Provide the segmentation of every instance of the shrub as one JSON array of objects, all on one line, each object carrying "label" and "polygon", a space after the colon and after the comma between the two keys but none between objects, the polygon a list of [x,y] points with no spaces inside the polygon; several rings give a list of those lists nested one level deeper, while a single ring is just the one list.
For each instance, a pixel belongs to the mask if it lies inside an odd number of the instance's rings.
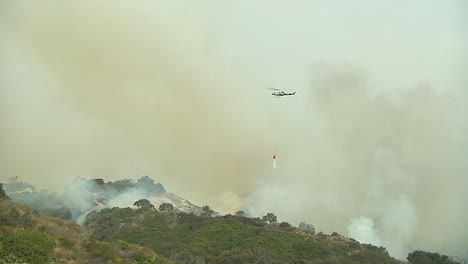
[{"label": "shrub", "polygon": [[86,250],[88,251],[91,263],[104,263],[108,261],[116,261],[120,256],[119,251],[114,247],[110,244],[109,244],[91,239],[86,245]]},{"label": "shrub", "polygon": [[3,189],[3,184],[0,183],[0,199],[9,199],[9,198]]},{"label": "shrub", "polygon": [[420,251],[415,251],[411,253],[409,253],[407,258],[410,263],[419,264],[458,264],[458,262],[453,261],[448,258],[448,256],[435,253]]},{"label": "shrub", "polygon": [[70,238],[66,237],[62,237],[58,239],[59,243],[60,246],[66,249],[69,249],[73,247],[74,245],[74,243]]},{"label": "shrub", "polygon": [[45,264],[50,263],[52,255],[52,250],[55,246],[55,242],[45,234],[35,230],[22,230],[14,233],[4,238],[2,245],[3,249],[1,253],[3,257],[7,256],[12,255],[26,262],[30,263],[41,264]]}]

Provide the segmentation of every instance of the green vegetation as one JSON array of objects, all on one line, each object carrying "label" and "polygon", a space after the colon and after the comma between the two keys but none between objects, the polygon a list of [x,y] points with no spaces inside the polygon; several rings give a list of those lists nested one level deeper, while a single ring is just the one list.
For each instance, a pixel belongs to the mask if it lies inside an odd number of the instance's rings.
[{"label": "green vegetation", "polygon": [[206,205],[202,207],[203,212],[202,213],[203,216],[209,216],[213,215],[214,211],[215,210],[212,210],[210,206]]},{"label": "green vegetation", "polygon": [[240,217],[242,217],[246,216],[245,212],[242,210],[240,210],[235,213],[235,214]]},{"label": "green vegetation", "polygon": [[287,228],[292,228],[292,225],[287,222],[283,222],[279,224],[279,227],[282,228],[289,229]]},{"label": "green vegetation", "polygon": [[380,248],[369,245],[362,245],[357,242],[341,236],[316,236],[303,232],[287,223],[275,224],[273,218],[271,225],[262,220],[235,216],[209,217],[183,213],[140,210],[114,208],[105,209],[89,218],[85,225],[93,239],[111,242],[125,241],[129,243],[136,243],[149,248],[167,258],[174,259],[182,263],[319,263],[356,263],[400,263],[400,262],[390,257],[384,248]]},{"label": "green vegetation", "polygon": [[98,264],[105,263],[136,264],[177,263],[172,260],[158,255],[149,249],[123,241],[119,241],[112,243],[89,239],[83,229],[73,221],[41,215],[22,204],[9,200],[0,200],[0,264],[20,264],[83,263]]},{"label": "green vegetation", "polygon": [[136,183],[129,179],[117,180],[119,181],[104,183],[101,184],[105,187],[104,188],[112,190],[114,189],[119,192],[123,192],[129,189],[136,188],[141,190],[149,194],[158,194],[165,193],[166,191],[163,186],[163,185],[159,183],[155,183],[153,179],[148,176],[144,176],[138,179]]},{"label": "green vegetation", "polygon": [[18,226],[30,228],[34,228],[36,224],[33,218],[35,212],[26,206],[21,204],[17,204],[10,200],[0,200],[0,226],[11,226],[15,227]]},{"label": "green vegetation", "polygon": [[149,200],[145,199],[141,199],[137,201],[133,204],[138,207],[139,207],[139,208],[144,210],[151,209],[155,209],[155,207]]},{"label": "green vegetation", "polygon": [[410,253],[407,258],[409,262],[416,264],[457,264],[458,262],[450,260],[447,255],[441,255],[437,253],[433,253],[421,251],[415,251],[411,253]]},{"label": "green vegetation", "polygon": [[[107,200],[119,194],[129,191],[137,190],[148,195],[158,195],[166,192],[163,186],[147,176],[143,176],[135,182],[133,180],[127,179],[111,182],[106,182],[102,179],[89,179],[77,177],[73,186],[81,191],[81,194],[68,195],[66,193],[49,193],[44,190],[37,190],[33,185],[20,181],[16,178],[10,179],[10,182],[3,185],[4,190],[8,193],[11,199],[18,202],[23,203],[46,215],[59,217],[65,219],[75,219],[78,215],[91,209],[96,206],[96,201],[103,203],[103,201]],[[70,205],[76,203],[74,195],[79,195],[81,200],[79,209]],[[0,190],[0,199],[2,198],[3,192]],[[92,196],[98,192],[99,196]]]},{"label": "green vegetation", "polygon": [[73,242],[70,238],[66,237],[61,237],[59,238],[58,239],[59,245],[64,248],[67,249],[71,249],[74,245],[74,240]]},{"label": "green vegetation", "polygon": [[45,234],[35,230],[28,229],[19,231],[3,237],[1,244],[1,249],[0,256],[5,257],[12,255],[23,261],[27,263],[44,264],[48,264],[52,259],[52,250],[55,245],[55,241]]},{"label": "green vegetation", "polygon": [[[277,223],[277,218],[272,212],[259,219],[240,216],[244,214],[240,210],[235,217],[231,215],[211,217],[214,211],[206,205],[201,216],[177,212],[171,203],[161,203],[159,212],[148,200],[142,199],[135,202],[139,209],[125,208],[114,208],[92,213],[88,218],[84,227],[79,226],[73,221],[42,215],[26,206],[8,199],[0,199],[0,264],[85,263],[95,264],[106,263],[126,264],[185,263],[288,263],[334,264],[380,263],[385,264],[403,264],[390,256],[385,248],[360,243],[352,239],[344,237],[335,232],[330,235],[320,233],[315,235],[315,226],[302,222],[297,229],[286,222]],[[408,255],[408,262],[414,264],[457,264],[446,256],[435,253],[416,251]]]},{"label": "green vegetation", "polygon": [[9,198],[5,192],[3,188],[3,184],[0,183],[0,199],[9,199]]},{"label": "green vegetation", "polygon": [[159,211],[166,211],[171,212],[175,210],[174,206],[170,203],[162,203],[159,207]]},{"label": "green vegetation", "polygon": [[272,213],[267,213],[267,215],[263,216],[262,220],[267,221],[267,222],[272,223],[277,222],[277,216]]}]

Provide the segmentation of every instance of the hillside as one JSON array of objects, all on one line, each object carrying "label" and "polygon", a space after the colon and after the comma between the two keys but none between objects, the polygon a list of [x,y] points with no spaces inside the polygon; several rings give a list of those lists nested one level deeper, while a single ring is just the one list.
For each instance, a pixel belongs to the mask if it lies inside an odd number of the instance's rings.
[{"label": "hillside", "polygon": [[173,261],[158,255],[151,250],[135,244],[131,244],[123,241],[109,242],[98,241],[89,237],[85,230],[73,221],[42,215],[23,204],[18,203],[5,198],[0,198],[0,264],[21,263],[35,264],[66,263],[89,263],[94,264],[119,263],[123,264],[140,263],[177,263]]},{"label": "hillside", "polygon": [[[320,236],[308,235],[290,227],[271,226],[259,220],[232,216],[220,217],[198,216],[191,214],[171,212],[160,212],[156,210],[123,208],[105,209],[100,213],[96,213],[93,219],[87,222],[85,230],[71,220],[64,220],[59,218],[41,215],[26,206],[3,198],[0,202],[0,263],[187,263],[346,263],[362,263],[366,260],[372,260],[381,263],[400,263],[388,256],[384,249],[358,243],[343,237]],[[153,252],[161,252],[161,257]]]},{"label": "hillside", "polygon": [[[10,200],[0,187],[0,264],[13,263],[29,263],[33,264],[52,263],[192,263],[275,263],[348,264],[369,263],[396,264],[407,263],[391,258],[385,248],[360,243],[354,240],[335,233],[331,235],[315,234],[314,228],[296,228],[285,222],[279,223],[273,218],[263,219],[229,215],[213,217],[213,211],[207,206],[201,215],[179,211],[172,207],[161,205],[158,210],[149,200],[142,199],[135,202],[137,208],[107,208],[89,214],[83,226],[78,225],[75,221],[44,215],[26,205]],[[457,264],[442,254],[415,251],[407,257],[411,264]]]},{"label": "hillside", "polygon": [[138,209],[122,208],[106,209],[91,216],[85,224],[94,239],[109,241],[118,241],[122,240],[132,243],[138,243],[155,251],[166,257],[175,259],[183,263],[350,263],[402,263],[390,257],[384,248],[367,245],[363,245],[356,241],[337,235],[333,236],[308,234],[285,223],[278,224],[250,218],[227,215],[222,217],[198,216],[191,214],[171,212],[161,212],[151,207]]},{"label": "hillside", "polygon": [[142,198],[150,200],[154,205],[158,206],[164,203],[171,203],[178,211],[190,213],[201,213],[202,209],[186,200],[172,193],[166,191],[162,184],[153,182],[155,181],[147,176],[144,176],[136,181],[125,179],[112,182],[106,182],[102,179],[88,179],[80,177],[75,178],[75,181],[61,192],[57,193],[50,193],[44,190],[39,190],[31,184],[20,181],[16,178],[12,178],[9,183],[4,184],[4,188],[8,196],[15,201],[23,203],[46,215],[59,217],[65,219],[73,219],[81,225],[87,214],[94,211],[98,211],[104,208],[121,207],[132,207],[135,201]]}]

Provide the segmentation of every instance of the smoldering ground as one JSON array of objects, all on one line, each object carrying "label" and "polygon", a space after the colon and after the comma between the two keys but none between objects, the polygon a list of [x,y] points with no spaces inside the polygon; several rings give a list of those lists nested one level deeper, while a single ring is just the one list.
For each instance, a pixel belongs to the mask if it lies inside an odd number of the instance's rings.
[{"label": "smoldering ground", "polygon": [[[392,254],[401,257],[410,249],[419,248],[456,254],[465,251],[467,232],[463,225],[467,215],[466,118],[466,82],[465,71],[466,45],[450,44],[467,39],[458,30],[446,36],[463,36],[452,41],[412,32],[398,33],[405,25],[399,20],[388,24],[362,11],[361,22],[346,20],[348,13],[328,14],[337,21],[329,21],[322,13],[337,6],[313,3],[321,8],[302,8],[292,21],[294,29],[259,10],[265,10],[261,4],[249,4],[248,11],[261,12],[259,17],[243,13],[243,23],[227,28],[230,44],[223,47],[223,32],[211,25],[222,21],[214,14],[221,4],[213,5],[201,0],[200,5],[183,3],[75,2],[46,1],[39,3],[3,1],[0,10],[0,77],[2,135],[0,139],[2,177],[18,176],[43,188],[61,189],[77,175],[110,180],[149,175],[163,183],[171,191],[197,204],[208,204],[215,209],[230,212],[241,208],[259,216],[272,210],[281,219],[295,223],[306,221],[327,232],[334,231],[388,247]],[[264,88],[266,79],[301,88],[292,100],[272,99]],[[339,63],[321,63],[302,73],[308,84],[294,80],[290,65],[307,60],[309,65],[326,59],[355,61],[358,66]],[[267,31],[276,36],[279,43],[267,42],[262,29],[255,31],[257,19],[270,26]],[[305,35],[296,26],[303,23],[313,28],[317,23],[315,34]],[[388,40],[376,41],[379,30],[389,24]],[[278,154],[278,169],[271,169],[271,154]],[[344,41],[340,37],[349,31],[354,34]],[[239,7],[231,3],[228,9],[234,12]],[[360,26],[346,31],[345,24]],[[281,45],[298,47],[284,50]],[[396,45],[377,46],[389,42]]]}]

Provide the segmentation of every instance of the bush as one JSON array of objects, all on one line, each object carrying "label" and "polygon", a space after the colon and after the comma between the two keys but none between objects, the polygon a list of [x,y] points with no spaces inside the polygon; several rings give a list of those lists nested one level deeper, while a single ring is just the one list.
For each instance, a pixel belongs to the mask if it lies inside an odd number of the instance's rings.
[{"label": "bush", "polygon": [[27,227],[32,228],[36,226],[36,224],[32,217],[33,215],[32,211],[28,208],[24,206],[21,207],[16,205],[10,201],[3,200],[0,205],[0,225],[16,226]]},{"label": "bush", "polygon": [[1,257],[0,255],[0,264],[28,264],[22,261],[22,260],[15,256],[10,254],[11,255]]},{"label": "bush", "polygon": [[3,189],[3,184],[0,183],[0,199],[9,199],[9,198]]},{"label": "bush", "polygon": [[246,216],[245,212],[242,210],[240,210],[235,213],[237,216],[244,217]]},{"label": "bush", "polygon": [[60,246],[66,249],[69,249],[73,247],[74,245],[74,243],[70,238],[66,237],[62,237],[58,239],[59,243]]},{"label": "bush", "polygon": [[301,230],[307,233],[311,234],[315,234],[315,228],[312,224],[308,224],[304,222],[301,222],[298,227]]},{"label": "bush", "polygon": [[86,246],[85,246],[90,258],[91,263],[104,263],[108,261],[111,261],[115,262],[120,256],[119,251],[111,244],[106,243],[98,241],[92,239],[87,242]]},{"label": "bush", "polygon": [[52,250],[55,246],[55,242],[45,234],[35,230],[22,230],[14,233],[4,238],[2,245],[2,251],[0,254],[4,257],[11,255],[18,258],[27,263],[44,264],[50,263],[52,255]]},{"label": "bush", "polygon": [[407,258],[410,263],[419,264],[457,264],[459,263],[455,261],[449,260],[448,256],[435,253],[420,251],[415,251],[411,253],[410,253]]},{"label": "bush", "polygon": [[[316,236],[299,232],[288,223],[270,224],[258,218],[235,217],[231,216],[217,217],[206,217],[183,213],[164,213],[154,210],[142,214],[137,210],[117,209],[102,210],[88,224],[88,229],[92,237],[109,241],[118,241],[122,240],[150,248],[165,258],[171,258],[183,263],[314,263],[337,263],[350,264],[365,263],[398,264],[396,260],[388,256],[384,249],[362,246],[357,242],[352,242],[345,239],[331,239],[326,235]],[[154,256],[150,254],[135,253],[130,255],[124,254],[135,261],[144,262],[152,260]],[[314,232],[313,226],[304,223],[300,226],[308,233]],[[160,261],[161,257],[157,257],[154,261]],[[207,205],[205,212],[211,210]],[[148,259],[145,255],[152,256]],[[271,221],[277,220],[272,217]]]}]

